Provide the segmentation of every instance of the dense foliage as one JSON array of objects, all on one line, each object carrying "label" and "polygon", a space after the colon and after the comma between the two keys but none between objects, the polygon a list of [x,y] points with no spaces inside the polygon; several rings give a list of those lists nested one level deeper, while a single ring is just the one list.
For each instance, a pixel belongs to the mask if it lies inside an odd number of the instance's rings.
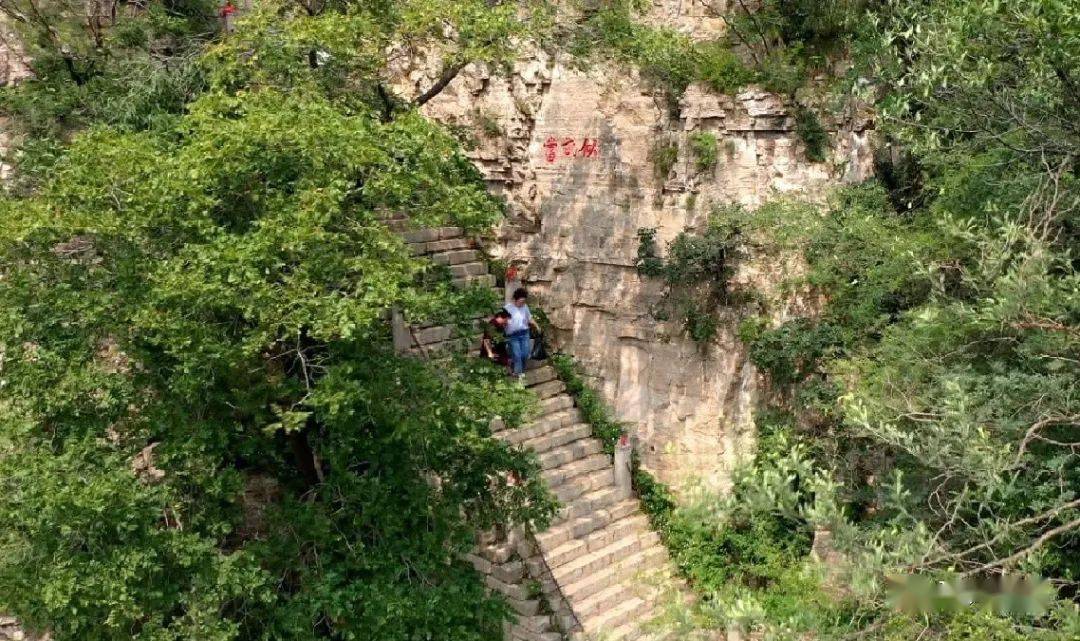
[{"label": "dense foliage", "polygon": [[663,297],[651,312],[659,320],[678,319],[689,336],[700,343],[706,343],[715,338],[726,306],[744,298],[747,292],[741,292],[730,284],[735,270],[744,253],[741,229],[737,217],[712,216],[701,233],[681,232],[669,243],[664,257],[660,258],[656,240],[656,229],[644,228],[638,231],[639,244],[636,265],[638,272],[646,276],[662,278],[667,288]]},{"label": "dense foliage", "polygon": [[[774,410],[761,412],[759,455],[736,476],[731,497],[708,497],[665,513],[667,535],[681,568],[707,598],[696,623],[758,627],[771,637],[922,639],[1074,639],[1080,628],[1075,600],[1080,579],[1080,482],[1076,458],[1080,451],[1080,279],[1075,256],[1080,205],[1077,75],[1080,64],[1080,12],[1067,3],[1048,1],[1015,6],[978,1],[959,3],[885,3],[866,15],[873,37],[851,43],[870,60],[862,71],[880,84],[854,88],[878,93],[888,149],[879,158],[882,182],[841,189],[822,207],[777,200],[748,216],[721,210],[714,215],[743,229],[743,249],[766,260],[770,252],[799,253],[809,269],[785,290],[822,296],[818,313],[773,324],[770,300],[728,311],[745,315],[740,334],[772,385]],[[823,577],[797,542],[825,530],[841,557]],[[644,249],[642,264],[660,269],[673,260]],[[943,581],[923,588],[915,576]]]},{"label": "dense foliage", "polygon": [[[173,125],[189,101],[206,88],[205,72],[197,63],[198,55],[218,31],[217,2],[211,0],[146,2],[144,10],[136,11],[115,0],[72,1],[6,0],[0,4],[0,17],[22,37],[5,42],[27,61],[34,76],[33,81],[15,84],[0,91],[0,108],[12,118],[13,127],[25,137],[19,153],[24,164],[48,163],[61,153],[60,149],[69,135],[93,122],[106,123],[119,129],[136,130]],[[32,173],[19,174],[19,183],[33,182]]]},{"label": "dense foliage", "polygon": [[[490,292],[451,289],[444,274],[412,256],[385,220],[405,213],[416,224],[486,229],[502,215],[452,135],[415,112],[474,61],[498,73],[528,41],[552,33],[545,3],[478,0],[264,0],[226,35],[217,1],[0,0],[0,13],[19,33],[35,78],[0,91],[0,106],[19,129],[16,182],[0,203],[0,609],[62,639],[494,639],[508,613],[461,559],[478,529],[509,520],[543,525],[553,511],[533,460],[488,437],[495,414],[512,423],[529,412],[527,394],[484,365],[456,359],[433,365],[392,355],[384,316],[395,306],[415,321],[463,319],[491,306]],[[1080,12],[1069,2],[774,1],[726,3],[724,38],[705,42],[643,22],[638,0],[611,0],[583,10],[567,41],[580,62],[600,55],[637,66],[672,102],[694,81],[728,94],[754,82],[788,97],[809,160],[825,160],[829,139],[810,104],[807,80],[848,55],[857,62],[841,95],[873,99],[880,109],[879,183],[843,188],[820,206],[778,200],[755,211],[717,209],[702,230],[680,234],[661,251],[654,230],[641,230],[638,268],[669,288],[655,315],[674,320],[707,349],[723,322],[737,322],[751,358],[771,383],[758,419],[758,454],[735,474],[728,496],[698,495],[684,505],[640,470],[636,485],[677,566],[703,598],[678,624],[684,637],[721,626],[758,630],[768,638],[1066,641],[1080,637],[1080,437],[1080,277],[1075,253],[1080,225]],[[807,273],[783,289],[822,302],[815,314],[775,322],[775,302],[731,283],[740,261],[772,252],[802,256]],[[568,358],[554,360],[560,375],[609,450],[623,432]],[[403,96],[389,83],[401,60],[436,60],[438,71]],[[700,133],[689,140],[696,171],[709,173],[719,161],[716,138]],[[674,142],[661,140],[652,153],[657,180],[666,181],[680,154]]]},{"label": "dense foliage", "polygon": [[[499,522],[545,522],[553,508],[532,459],[488,436],[492,416],[517,421],[530,409],[526,392],[483,364],[452,360],[434,366],[393,355],[385,313],[394,305],[418,322],[472,315],[492,304],[490,291],[455,290],[423,261],[414,258],[384,220],[405,213],[417,224],[485,229],[502,214],[452,136],[425,119],[383,84],[383,46],[434,47],[445,54],[449,75],[466,60],[498,61],[524,32],[516,10],[493,9],[485,2],[263,3],[236,32],[216,39],[190,66],[201,80],[182,92],[158,91],[179,78],[172,56],[156,56],[163,30],[199,25],[195,3],[154,3],[116,19],[96,42],[99,2],[83,8],[31,1],[8,4],[33,47],[36,78],[6,92],[5,103],[37,143],[53,137],[49,155],[22,148],[22,190],[0,198],[0,387],[0,610],[60,639],[493,639],[508,614],[462,558],[478,530]],[[448,18],[458,27],[453,38],[442,29]],[[182,49],[195,55],[198,38]],[[133,73],[143,63],[155,73]]]}]

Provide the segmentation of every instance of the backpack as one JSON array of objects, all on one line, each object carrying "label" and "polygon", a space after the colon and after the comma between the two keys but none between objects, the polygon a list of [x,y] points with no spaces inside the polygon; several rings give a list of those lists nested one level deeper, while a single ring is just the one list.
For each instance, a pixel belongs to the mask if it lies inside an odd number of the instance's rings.
[{"label": "backpack", "polygon": [[541,361],[548,359],[548,355],[542,334],[535,339],[530,357],[532,360]]}]

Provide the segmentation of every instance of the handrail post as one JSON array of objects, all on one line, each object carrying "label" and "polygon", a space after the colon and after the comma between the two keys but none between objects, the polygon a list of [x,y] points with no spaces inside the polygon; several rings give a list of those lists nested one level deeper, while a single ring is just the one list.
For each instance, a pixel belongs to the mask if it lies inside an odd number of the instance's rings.
[{"label": "handrail post", "polygon": [[401,354],[408,350],[412,345],[412,338],[402,312],[396,307],[391,310],[391,325],[393,341],[393,346],[395,353]]},{"label": "handrail post", "polygon": [[620,438],[615,448],[614,459],[614,476],[615,484],[618,489],[620,494],[623,499],[632,497],[632,473],[631,469],[632,447],[628,437],[624,434]]}]

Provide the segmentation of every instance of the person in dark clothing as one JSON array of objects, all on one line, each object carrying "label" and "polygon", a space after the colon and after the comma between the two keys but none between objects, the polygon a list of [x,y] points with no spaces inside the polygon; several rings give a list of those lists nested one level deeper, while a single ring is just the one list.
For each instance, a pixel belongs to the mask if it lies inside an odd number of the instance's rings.
[{"label": "person in dark clothing", "polygon": [[510,313],[504,310],[500,310],[485,322],[483,334],[481,339],[480,356],[509,368],[510,364],[510,358],[505,333],[511,317]]}]

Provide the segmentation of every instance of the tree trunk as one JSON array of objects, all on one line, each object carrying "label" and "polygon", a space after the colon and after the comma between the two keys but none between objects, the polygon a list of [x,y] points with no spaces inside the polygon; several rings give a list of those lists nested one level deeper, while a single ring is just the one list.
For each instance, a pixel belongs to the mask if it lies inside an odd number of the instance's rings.
[{"label": "tree trunk", "polygon": [[298,468],[304,481],[306,489],[310,489],[318,485],[321,479],[316,465],[315,456],[307,437],[307,430],[295,430],[287,435]]},{"label": "tree trunk", "polygon": [[445,69],[433,86],[416,98],[415,105],[418,107],[423,105],[441,92],[456,76],[464,67],[466,63],[462,62],[450,66]]}]

